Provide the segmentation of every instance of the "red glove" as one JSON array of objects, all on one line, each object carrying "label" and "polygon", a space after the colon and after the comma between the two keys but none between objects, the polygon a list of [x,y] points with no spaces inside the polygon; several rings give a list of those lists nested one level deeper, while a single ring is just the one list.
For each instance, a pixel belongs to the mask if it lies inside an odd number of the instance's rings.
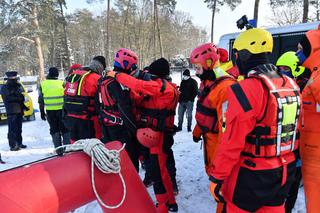
[{"label": "red glove", "polygon": [[223,180],[219,180],[215,178],[212,176],[209,177],[210,183],[210,191],[212,195],[217,202],[221,202],[225,203],[225,201],[222,195],[221,191],[222,183],[223,185]]}]

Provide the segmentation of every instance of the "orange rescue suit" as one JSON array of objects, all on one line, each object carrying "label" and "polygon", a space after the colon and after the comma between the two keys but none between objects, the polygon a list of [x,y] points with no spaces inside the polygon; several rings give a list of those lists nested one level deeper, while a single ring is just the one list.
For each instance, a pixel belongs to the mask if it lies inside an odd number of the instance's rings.
[{"label": "orange rescue suit", "polygon": [[[228,76],[224,76],[215,80],[216,82],[207,80],[202,82],[200,86],[200,96],[206,90],[210,90],[202,102],[204,106],[208,110],[216,111],[216,115],[212,116],[205,115],[199,111],[203,109],[199,105],[200,97],[198,97],[196,116],[197,123],[193,131],[193,136],[199,138],[203,135],[204,143],[204,153],[205,167],[207,175],[210,176],[212,172],[213,162],[218,144],[219,144],[220,138],[222,132],[223,120],[224,114],[227,108],[227,90],[230,86],[236,82],[232,77]],[[205,126],[213,122],[214,127],[208,130],[202,126]],[[216,119],[216,121],[213,120]]]},{"label": "orange rescue suit", "polygon": [[320,75],[319,71],[320,67],[320,29],[317,30],[312,30],[307,32],[306,35],[311,45],[311,54],[303,64],[306,68],[310,69],[312,73],[310,78],[302,93],[303,107],[304,112],[303,115],[301,133],[300,149],[302,164],[302,175],[304,183],[304,189],[306,197],[307,213],[320,213],[320,130],[319,126],[320,118]]}]

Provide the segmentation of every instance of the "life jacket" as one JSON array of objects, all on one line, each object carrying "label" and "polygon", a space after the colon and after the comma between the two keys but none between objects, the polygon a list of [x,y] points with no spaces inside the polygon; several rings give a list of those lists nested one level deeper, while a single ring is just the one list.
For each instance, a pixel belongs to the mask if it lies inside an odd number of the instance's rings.
[{"label": "life jacket", "polygon": [[[137,106],[137,112],[136,119],[140,128],[144,128],[147,127],[152,129],[156,131],[161,131],[161,132],[165,131],[172,132],[174,131],[174,121],[175,111],[178,103],[179,97],[179,92],[175,84],[167,81],[161,78],[162,84],[161,90],[159,91],[163,93],[166,89],[168,83],[169,84],[174,88],[174,98],[171,103],[170,105],[163,109],[156,109],[155,106],[146,107]],[[143,101],[148,101],[150,97],[146,96]]]},{"label": "life jacket", "polygon": [[270,91],[268,97],[267,104],[264,110],[263,116],[258,120],[254,129],[246,138],[245,148],[242,153],[242,155],[253,157],[269,157],[282,156],[294,151],[298,148],[299,135],[298,128],[298,122],[301,109],[301,97],[299,92],[299,88],[294,81],[294,80],[286,76],[278,77],[280,76],[275,77],[268,73],[259,72],[259,68],[255,71],[250,72],[249,77],[259,79],[262,83],[266,90]]},{"label": "life jacket", "polygon": [[215,133],[219,133],[219,120],[217,112],[217,109],[213,108],[210,103],[209,100],[208,96],[211,91],[221,82],[225,80],[234,80],[234,78],[229,75],[224,71],[221,68],[217,73],[217,69],[215,69],[215,73],[217,77],[216,80],[205,86],[203,84],[201,89],[200,87],[200,92],[198,96],[197,104],[196,113],[195,117],[198,125],[203,133],[208,133],[206,132]]},{"label": "life jacket", "polygon": [[113,78],[104,77],[99,80],[99,85],[98,90],[99,94],[100,112],[99,111],[100,120],[104,126],[108,126],[123,125],[123,119],[122,119],[117,105],[115,101],[111,96],[109,90],[108,92],[108,86],[116,80]]},{"label": "life jacket", "polygon": [[66,79],[66,83],[64,91],[64,108],[68,113],[76,115],[86,115],[90,117],[97,114],[95,111],[95,105],[94,100],[95,96],[91,94],[87,94],[86,90],[84,88],[83,83],[86,79],[92,72],[93,71],[87,70],[83,70],[77,69],[79,70],[75,70],[71,73],[70,73]]}]

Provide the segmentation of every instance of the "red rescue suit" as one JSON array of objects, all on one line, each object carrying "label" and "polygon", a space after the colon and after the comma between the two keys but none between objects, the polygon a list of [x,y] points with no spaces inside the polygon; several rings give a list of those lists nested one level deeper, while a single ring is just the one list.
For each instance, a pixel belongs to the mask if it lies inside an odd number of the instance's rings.
[{"label": "red rescue suit", "polygon": [[98,80],[100,79],[100,75],[88,69],[85,68],[72,71],[66,79],[66,82],[64,94],[64,109],[67,113],[67,126],[70,130],[71,134],[71,140],[74,141],[81,139],[90,138],[96,138],[101,139],[102,135],[95,104],[95,99],[98,87]]},{"label": "red rescue suit", "polygon": [[116,80],[123,85],[129,88],[134,92],[144,97],[143,99],[139,101],[139,105],[137,106],[139,126],[150,128],[158,133],[158,143],[154,146],[150,148],[150,157],[153,167],[150,174],[155,184],[153,185],[159,209],[165,209],[167,203],[172,204],[176,204],[171,179],[166,166],[167,156],[166,151],[166,147],[168,147],[166,138],[167,136],[167,131],[173,130],[174,114],[178,98],[177,90],[174,85],[163,79],[159,78],[149,81],[139,80],[123,73],[116,74]]},{"label": "red rescue suit", "polygon": [[259,65],[255,71],[250,72],[249,78],[237,84],[232,85],[228,92],[229,106],[226,115],[226,130],[224,134],[214,162],[214,166],[213,175],[215,179],[224,181],[222,188],[222,193],[227,203],[227,212],[263,212],[268,209],[271,212],[284,212],[284,203],[291,185],[294,180],[295,168],[295,158],[293,151],[297,149],[299,136],[297,127],[301,104],[301,97],[299,92],[299,88],[293,80],[285,76],[280,77],[276,72],[276,67],[273,65]]}]

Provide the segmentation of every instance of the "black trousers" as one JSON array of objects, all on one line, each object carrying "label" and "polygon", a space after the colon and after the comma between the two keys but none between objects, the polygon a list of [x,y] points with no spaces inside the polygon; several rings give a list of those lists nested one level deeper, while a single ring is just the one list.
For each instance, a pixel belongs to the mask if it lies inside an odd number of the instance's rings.
[{"label": "black trousers", "polygon": [[7,135],[9,143],[10,148],[12,148],[18,145],[18,146],[22,144],[22,125],[23,117],[21,113],[17,114],[9,114],[7,118],[8,126],[8,135]]},{"label": "black trousers", "polygon": [[139,171],[139,157],[140,153],[139,144],[134,135],[131,133],[129,131],[124,125],[116,125],[112,126],[102,126],[103,139],[101,140],[105,143],[107,143],[113,141],[119,141],[122,143],[126,143],[126,144],[125,148],[133,164],[137,171]]},{"label": "black trousers", "polygon": [[94,124],[93,120],[88,120],[80,119],[69,116],[68,115],[65,119],[65,123],[66,127],[70,130],[70,135],[72,143],[73,142],[81,139],[96,138]]},{"label": "black trousers", "polygon": [[68,132],[68,131],[64,124],[63,119],[63,111],[61,110],[46,110],[47,115],[47,119],[50,127],[50,134],[52,135],[59,132],[60,133],[64,134],[64,133]]},{"label": "black trousers", "polygon": [[286,213],[291,213],[293,208],[294,208],[295,204],[297,198],[300,185],[300,184],[302,177],[301,167],[297,167],[296,169],[295,178],[294,182],[292,184],[290,189],[289,194],[285,203],[285,209]]}]

